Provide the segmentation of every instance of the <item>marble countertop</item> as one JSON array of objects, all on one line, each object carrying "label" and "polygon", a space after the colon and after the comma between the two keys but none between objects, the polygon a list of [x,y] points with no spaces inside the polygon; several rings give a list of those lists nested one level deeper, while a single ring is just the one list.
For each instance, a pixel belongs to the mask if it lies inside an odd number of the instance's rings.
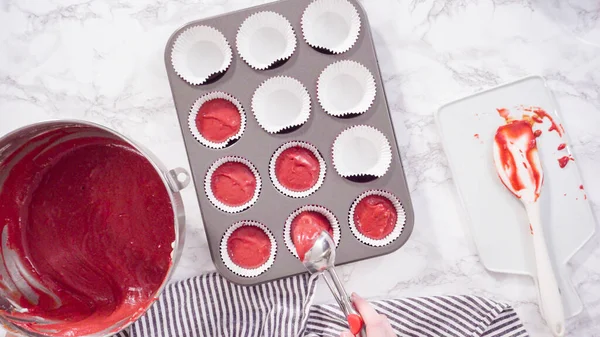
[{"label": "marble countertop", "polygon": [[[558,101],[596,219],[600,218],[600,179],[596,176],[600,164],[600,4],[594,0],[482,0],[363,0],[372,27],[382,73],[416,214],[415,230],[409,242],[400,250],[387,256],[339,267],[348,288],[372,298],[450,294],[475,294],[512,304],[533,336],[549,336],[539,313],[532,278],[490,273],[481,264],[466,229],[464,216],[432,115],[442,103],[531,74],[545,76]],[[187,160],[163,63],[164,44],[171,33],[186,22],[266,2],[258,0],[159,0],[145,1],[123,0],[50,0],[46,1],[0,0],[0,136],[20,126],[49,119],[72,118],[88,120],[108,126],[136,140],[154,152],[169,167],[188,167]],[[595,237],[583,250],[571,267],[573,281],[585,305],[584,313],[568,321],[568,336],[597,336],[600,329],[600,249]],[[194,189],[188,187],[183,193],[187,216],[187,237],[182,260],[175,273],[175,280],[214,270],[208,250]],[[318,302],[331,300],[325,287],[319,287]]]}]

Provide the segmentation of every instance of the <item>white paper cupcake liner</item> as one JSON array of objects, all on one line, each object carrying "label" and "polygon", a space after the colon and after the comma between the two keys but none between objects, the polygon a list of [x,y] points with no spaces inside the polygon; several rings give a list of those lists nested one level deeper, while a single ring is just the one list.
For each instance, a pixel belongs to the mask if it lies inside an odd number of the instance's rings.
[{"label": "white paper cupcake liner", "polygon": [[[224,92],[217,91],[208,93],[198,98],[192,106],[189,113],[188,120],[188,126],[191,133],[196,140],[207,147],[215,149],[221,149],[227,147],[232,141],[240,138],[245,131],[246,123],[246,114],[240,102],[232,96]],[[203,104],[214,99],[223,99],[229,101],[235,105],[240,114],[240,130],[234,135],[230,137],[225,141],[219,143],[213,142],[205,138],[198,130],[196,124],[196,118],[199,111]]]},{"label": "white paper cupcake liner", "polygon": [[328,114],[338,117],[355,114],[361,114],[365,112],[370,108],[374,101],[376,96],[376,83],[374,78],[370,71],[363,65],[355,61],[347,60],[342,60],[327,66],[318,78],[317,89],[318,100],[323,108]]},{"label": "white paper cupcake liner", "polygon": [[201,25],[191,27],[182,32],[176,39],[173,45],[171,53],[171,59],[172,65],[176,73],[184,80],[190,84],[195,85],[204,84],[215,75],[225,72],[229,67],[232,61],[232,51],[230,46],[224,35],[219,31],[213,27]]},{"label": "white paper cupcake liner", "polygon": [[253,95],[252,102],[252,109],[255,117],[259,125],[266,131],[270,133],[277,133],[293,127],[300,126],[309,120],[311,108],[311,100],[308,91],[301,82],[293,78],[285,76],[277,76],[265,80],[256,90]]},{"label": "white paper cupcake liner", "polygon": [[253,14],[244,21],[239,28],[236,39],[236,47],[241,58],[251,67],[257,70],[264,70],[269,68],[279,62],[289,59],[293,54],[296,48],[297,43],[295,34],[292,26],[288,20],[280,14],[269,11],[264,11]]},{"label": "white paper cupcake liner", "polygon": [[[229,213],[238,213],[250,207],[255,204],[259,197],[262,186],[261,178],[259,173],[255,166],[248,160],[244,158],[235,156],[227,156],[219,159],[210,166],[205,176],[204,186],[207,197],[214,206],[223,211]],[[238,162],[247,166],[256,177],[256,186],[253,197],[245,204],[238,206],[229,206],[218,200],[213,194],[211,186],[212,177],[217,168],[228,162]]]},{"label": "white paper cupcake liner", "polygon": [[333,154],[333,164],[339,175],[346,178],[360,176],[369,176],[382,177],[388,170],[391,164],[392,158],[392,151],[388,140],[382,132],[373,127],[364,125],[356,125],[341,132],[334,141],[332,150]]},{"label": "white paper cupcake liner", "polygon": [[360,34],[361,24],[360,15],[354,6],[348,0],[315,0],[308,5],[303,14],[301,22],[304,40],[312,47],[324,49],[332,53],[337,54],[346,52],[352,48],[356,42]]},{"label": "white paper cupcake liner", "polygon": [[[220,251],[221,258],[227,268],[233,273],[239,276],[246,277],[256,277],[267,271],[274,263],[277,251],[277,244],[274,236],[266,226],[256,221],[240,221],[235,223],[226,231],[221,240]],[[271,247],[269,259],[261,266],[253,269],[244,268],[237,265],[232,261],[228,253],[227,244],[230,237],[235,230],[244,226],[254,226],[259,228],[265,232],[269,238],[271,243]]]},{"label": "white paper cupcake liner", "polygon": [[[270,178],[275,188],[283,194],[290,197],[299,198],[307,197],[317,191],[322,185],[324,181],[326,173],[326,162],[316,147],[309,143],[302,141],[291,141],[282,145],[275,151],[270,160],[269,171]],[[320,168],[318,180],[315,185],[306,191],[294,191],[287,188],[282,185],[277,178],[276,173],[276,162],[278,157],[286,150],[295,147],[299,147],[304,148],[312,152],[318,160]]]},{"label": "white paper cupcake liner", "polygon": [[299,258],[297,253],[296,248],[292,240],[291,233],[291,225],[296,216],[303,212],[310,211],[318,212],[324,216],[328,219],[331,225],[333,232],[333,238],[336,248],[339,244],[341,239],[341,232],[339,222],[333,213],[326,208],[321,206],[315,205],[306,205],[295,210],[287,219],[284,226],[284,242],[289,251],[297,258]]},{"label": "white paper cupcake liner", "polygon": [[[401,236],[406,222],[406,214],[403,205],[396,196],[389,192],[381,190],[370,190],[361,194],[353,203],[349,211],[348,216],[349,226],[352,233],[359,241],[367,245],[378,247],[382,247],[391,243]],[[377,240],[364,236],[358,229],[354,221],[354,214],[357,204],[366,197],[372,195],[376,195],[384,197],[390,200],[396,210],[397,216],[396,224],[392,232],[382,239]]]}]

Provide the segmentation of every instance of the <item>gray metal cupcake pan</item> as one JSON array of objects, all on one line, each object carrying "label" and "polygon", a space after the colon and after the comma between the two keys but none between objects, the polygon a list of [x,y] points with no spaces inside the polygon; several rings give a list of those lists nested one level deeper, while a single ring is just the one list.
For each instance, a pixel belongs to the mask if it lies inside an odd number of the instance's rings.
[{"label": "gray metal cupcake pan", "polygon": [[[361,20],[360,36],[350,51],[337,55],[324,54],[314,49],[304,41],[301,28],[301,16],[311,0],[284,0],[237,11],[219,16],[190,22],[176,31],[170,38],[166,46],[165,55],[166,68],[200,206],[212,258],[218,271],[228,279],[236,283],[246,285],[256,284],[300,273],[306,271],[300,261],[289,252],[284,243],[283,234],[284,223],[291,213],[302,206],[311,204],[324,206],[335,214],[340,222],[341,232],[341,241],[337,251],[337,261],[338,265],[391,253],[404,245],[412,233],[414,222],[414,214],[380,73],[369,24],[364,10],[356,0],[349,0],[358,10]],[[234,54],[232,64],[222,77],[212,83],[194,86],[187,83],[176,74],[171,63],[170,54],[175,39],[184,29],[197,25],[206,25],[214,27],[224,34],[231,46]],[[282,65],[273,69],[260,71],[254,70],[241,59],[235,47],[235,41],[238,28],[247,17],[259,11],[273,11],[281,14],[289,20],[295,31],[297,42],[296,50],[290,59]],[[255,90],[264,80],[277,75],[290,76],[301,81],[311,94],[311,116],[307,123],[291,133],[270,135],[259,126],[251,111],[251,99]],[[377,127],[389,139],[393,155],[392,165],[383,177],[367,182],[353,182],[338,175],[332,164],[332,145],[338,134],[348,127],[361,124]],[[339,118],[328,115],[318,103],[316,89],[317,77],[331,63],[344,59],[354,60],[366,66],[376,79],[377,95],[371,108],[363,114],[350,118]],[[242,103],[247,115],[247,127],[241,138],[234,145],[218,150],[207,148],[194,139],[188,128],[188,116],[190,108],[198,97],[213,91],[223,91],[232,95]],[[295,140],[307,141],[317,147],[327,162],[327,172],[323,185],[313,194],[305,198],[296,199],[285,196],[274,188],[269,177],[269,163],[272,155],[283,143]],[[385,247],[372,247],[359,242],[351,233],[348,223],[348,213],[353,202],[361,193],[371,189],[379,189],[391,192],[401,200],[406,213],[406,222],[401,236]],[[247,210],[233,215],[219,210],[208,200],[204,190],[205,174],[213,162],[224,156],[241,156],[251,161],[259,171],[263,184],[258,201]],[[250,278],[234,274],[224,264],[220,255],[220,241],[228,227],[240,220],[253,220],[261,222],[271,230],[277,241],[277,253],[273,266],[263,274]]]}]

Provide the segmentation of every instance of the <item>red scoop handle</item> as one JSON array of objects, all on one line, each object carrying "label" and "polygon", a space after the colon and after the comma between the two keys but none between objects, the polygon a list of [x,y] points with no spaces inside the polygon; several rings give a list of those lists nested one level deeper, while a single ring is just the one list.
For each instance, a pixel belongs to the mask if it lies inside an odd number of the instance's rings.
[{"label": "red scoop handle", "polygon": [[358,335],[361,331],[364,326],[364,322],[361,316],[357,314],[352,313],[347,316],[347,319],[350,330],[353,335]]}]

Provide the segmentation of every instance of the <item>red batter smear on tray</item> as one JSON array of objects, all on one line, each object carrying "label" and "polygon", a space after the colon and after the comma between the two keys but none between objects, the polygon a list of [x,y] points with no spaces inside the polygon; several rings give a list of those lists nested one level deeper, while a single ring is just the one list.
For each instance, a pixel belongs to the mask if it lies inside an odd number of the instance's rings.
[{"label": "red batter smear on tray", "polygon": [[248,166],[243,163],[237,162],[226,162],[218,167],[211,176],[211,190],[216,199],[228,206],[234,207],[243,205],[251,201],[256,189],[257,184],[255,175]]},{"label": "red batter smear on tray", "polygon": [[293,191],[300,192],[308,190],[316,184],[319,178],[320,172],[320,165],[318,159],[313,152],[305,148],[297,146],[285,150],[277,157],[275,165],[275,172],[278,182],[284,187]]},{"label": "red batter smear on tray", "polygon": [[327,218],[327,217],[320,213],[315,211],[304,211],[297,215],[291,223],[291,238],[298,254],[300,261],[304,260],[305,255],[312,247],[316,239],[318,238],[322,231],[328,231],[333,238],[333,230],[331,224]]},{"label": "red batter smear on tray", "polygon": [[550,129],[549,127],[548,131],[555,131],[559,134],[558,135],[562,137],[564,133],[564,130],[562,126],[557,124],[556,123],[550,114],[549,114],[544,110],[540,107],[527,107],[522,109],[525,111],[530,112],[536,114],[531,118],[540,124],[542,119],[543,121],[543,118],[548,118],[551,124]]},{"label": "red batter smear on tray", "polygon": [[480,135],[476,133],[475,135],[474,133],[474,138],[479,139],[480,137]]},{"label": "red batter smear on tray", "polygon": [[207,101],[200,107],[195,120],[198,131],[203,137],[210,141],[217,143],[221,143],[226,141],[231,137],[235,136],[239,132],[241,125],[241,114],[235,104],[228,100],[220,98]]},{"label": "red batter smear on tray", "polygon": [[499,127],[495,136],[495,157],[497,154],[496,167],[497,171],[503,183],[516,197],[521,198],[521,191],[528,190],[531,186],[535,187],[534,202],[538,198],[540,193],[543,177],[540,163],[536,158],[537,153],[536,140],[530,123],[524,120],[517,120]]},{"label": "red batter smear on tray", "polygon": [[566,145],[565,143],[560,143],[557,149],[557,150],[561,151],[561,150],[565,149]]},{"label": "red batter smear on tray", "polygon": [[574,158],[570,156],[564,156],[560,158],[559,157],[558,161],[560,168],[565,168],[569,162],[570,161],[574,161]]},{"label": "red batter smear on tray", "polygon": [[[551,115],[540,107],[528,107],[520,106],[515,109],[522,111],[522,115],[519,120],[511,116],[510,111],[505,108],[498,108],[497,110],[500,116],[505,119],[506,123],[509,124],[516,121],[521,121],[529,124],[530,128],[536,123],[543,123],[543,119],[546,118],[550,121],[551,125],[548,130],[549,132],[556,131],[561,138],[564,134],[564,128],[555,122]],[[562,169],[566,166],[569,160],[570,159],[558,158],[559,165]],[[533,134],[536,138],[542,136],[542,130],[537,130],[533,131]],[[558,146],[558,151],[563,150],[567,145],[563,143]],[[571,156],[570,160],[574,160]]]},{"label": "red batter smear on tray", "polygon": [[271,248],[271,242],[264,230],[256,226],[249,225],[245,225],[233,231],[227,242],[227,251],[233,263],[243,268],[250,269],[258,268],[269,260]]},{"label": "red batter smear on tray", "polygon": [[584,190],[584,186],[582,185],[579,186],[580,190]]},{"label": "red batter smear on tray", "polygon": [[[14,154],[24,156],[12,168],[0,167],[9,174],[0,191],[0,213],[2,234],[7,236],[7,243],[1,247],[7,268],[7,261],[20,263],[24,279],[20,288],[32,288],[18,303],[29,312],[12,314],[23,319],[33,316],[56,322],[44,325],[35,323],[11,322],[28,330],[51,336],[72,336],[95,334],[122,321],[135,320],[151,304],[171,265],[172,244],[175,240],[174,215],[169,195],[162,179],[150,162],[132,146],[119,140],[94,136],[71,137],[69,130],[54,130],[32,139]],[[5,277],[3,283],[13,283]]]},{"label": "red batter smear on tray", "polygon": [[388,198],[378,195],[369,195],[361,200],[356,206],[353,216],[354,222],[358,231],[369,238],[377,240],[383,239],[393,231],[397,223],[397,211],[393,204]]}]

